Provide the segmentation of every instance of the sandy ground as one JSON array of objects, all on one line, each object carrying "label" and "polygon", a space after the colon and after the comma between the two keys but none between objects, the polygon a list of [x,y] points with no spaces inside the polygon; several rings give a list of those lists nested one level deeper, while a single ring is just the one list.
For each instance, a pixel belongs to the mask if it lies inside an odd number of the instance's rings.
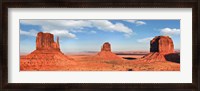
[{"label": "sandy ground", "polygon": [[[33,70],[37,71],[41,70],[44,71],[57,71],[55,70],[64,71],[180,71],[180,63],[171,62],[167,61],[155,62],[148,62],[140,61],[139,59],[145,55],[117,55],[123,58],[125,59],[123,60],[110,60],[104,61],[100,60],[90,59],[90,58],[95,55],[84,55],[80,54],[82,55],[67,55],[67,57],[74,59],[70,61],[62,61],[60,62],[59,60],[49,61],[45,61],[41,60],[35,61],[32,63],[22,63],[27,61],[26,60],[25,58],[24,60],[22,55],[21,58],[20,67],[21,71],[29,71]],[[41,62],[38,62],[39,61]]]}]

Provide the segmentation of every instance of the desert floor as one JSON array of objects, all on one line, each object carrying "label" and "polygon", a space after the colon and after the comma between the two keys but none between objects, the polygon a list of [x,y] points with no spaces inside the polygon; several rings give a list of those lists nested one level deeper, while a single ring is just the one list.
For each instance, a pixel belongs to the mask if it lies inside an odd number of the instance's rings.
[{"label": "desert floor", "polygon": [[40,60],[36,60],[32,62],[26,63],[26,59],[23,59],[24,56],[21,56],[20,65],[20,70],[23,71],[40,71],[38,70],[47,71],[180,71],[180,63],[173,62],[167,61],[148,62],[142,61],[139,59],[145,55],[117,55],[123,58],[125,59],[123,60],[102,60],[90,59],[95,55],[91,54],[82,54],[80,55],[67,55],[67,57],[73,59],[69,61],[50,60],[48,61]]}]

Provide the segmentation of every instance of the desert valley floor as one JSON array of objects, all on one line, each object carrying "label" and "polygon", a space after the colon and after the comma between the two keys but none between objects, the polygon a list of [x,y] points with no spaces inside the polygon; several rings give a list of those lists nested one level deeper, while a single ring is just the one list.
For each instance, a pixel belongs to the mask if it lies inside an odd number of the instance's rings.
[{"label": "desert valley floor", "polygon": [[101,61],[97,59],[92,59],[93,56],[95,56],[95,54],[83,54],[81,55],[67,55],[67,57],[73,59],[72,61],[61,61],[55,60],[51,62],[52,61],[39,60],[37,60],[41,62],[31,62],[27,64],[23,65],[23,61],[27,60],[22,58],[25,56],[21,56],[21,65],[20,70],[23,71],[37,71],[39,70],[44,71],[180,71],[180,63],[167,61],[163,61],[147,62],[139,59],[145,55],[117,55],[120,57],[124,58],[123,60],[119,61],[112,60],[108,61]]}]

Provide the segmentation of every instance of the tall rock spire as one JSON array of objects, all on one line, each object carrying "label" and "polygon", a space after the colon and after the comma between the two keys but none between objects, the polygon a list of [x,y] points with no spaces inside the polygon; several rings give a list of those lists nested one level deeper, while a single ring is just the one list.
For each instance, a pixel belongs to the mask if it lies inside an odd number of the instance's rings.
[{"label": "tall rock spire", "polygon": [[60,46],[59,43],[59,36],[57,36],[57,45]]}]

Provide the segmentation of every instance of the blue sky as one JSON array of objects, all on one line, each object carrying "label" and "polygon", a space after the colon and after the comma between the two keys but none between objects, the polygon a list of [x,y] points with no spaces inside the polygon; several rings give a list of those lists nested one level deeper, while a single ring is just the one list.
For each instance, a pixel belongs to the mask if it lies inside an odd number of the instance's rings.
[{"label": "blue sky", "polygon": [[41,31],[44,32],[49,32],[53,34],[55,39],[57,35],[58,36],[60,37],[60,45],[61,49],[64,53],[71,52],[76,52],[95,51],[99,51],[101,47],[104,42],[110,42],[112,47],[112,51],[149,51],[150,47],[150,41],[153,37],[163,35],[167,35],[171,37],[174,43],[175,49],[179,50],[180,48],[180,20],[20,20],[20,53],[29,53],[35,50],[35,42],[37,33]]}]

